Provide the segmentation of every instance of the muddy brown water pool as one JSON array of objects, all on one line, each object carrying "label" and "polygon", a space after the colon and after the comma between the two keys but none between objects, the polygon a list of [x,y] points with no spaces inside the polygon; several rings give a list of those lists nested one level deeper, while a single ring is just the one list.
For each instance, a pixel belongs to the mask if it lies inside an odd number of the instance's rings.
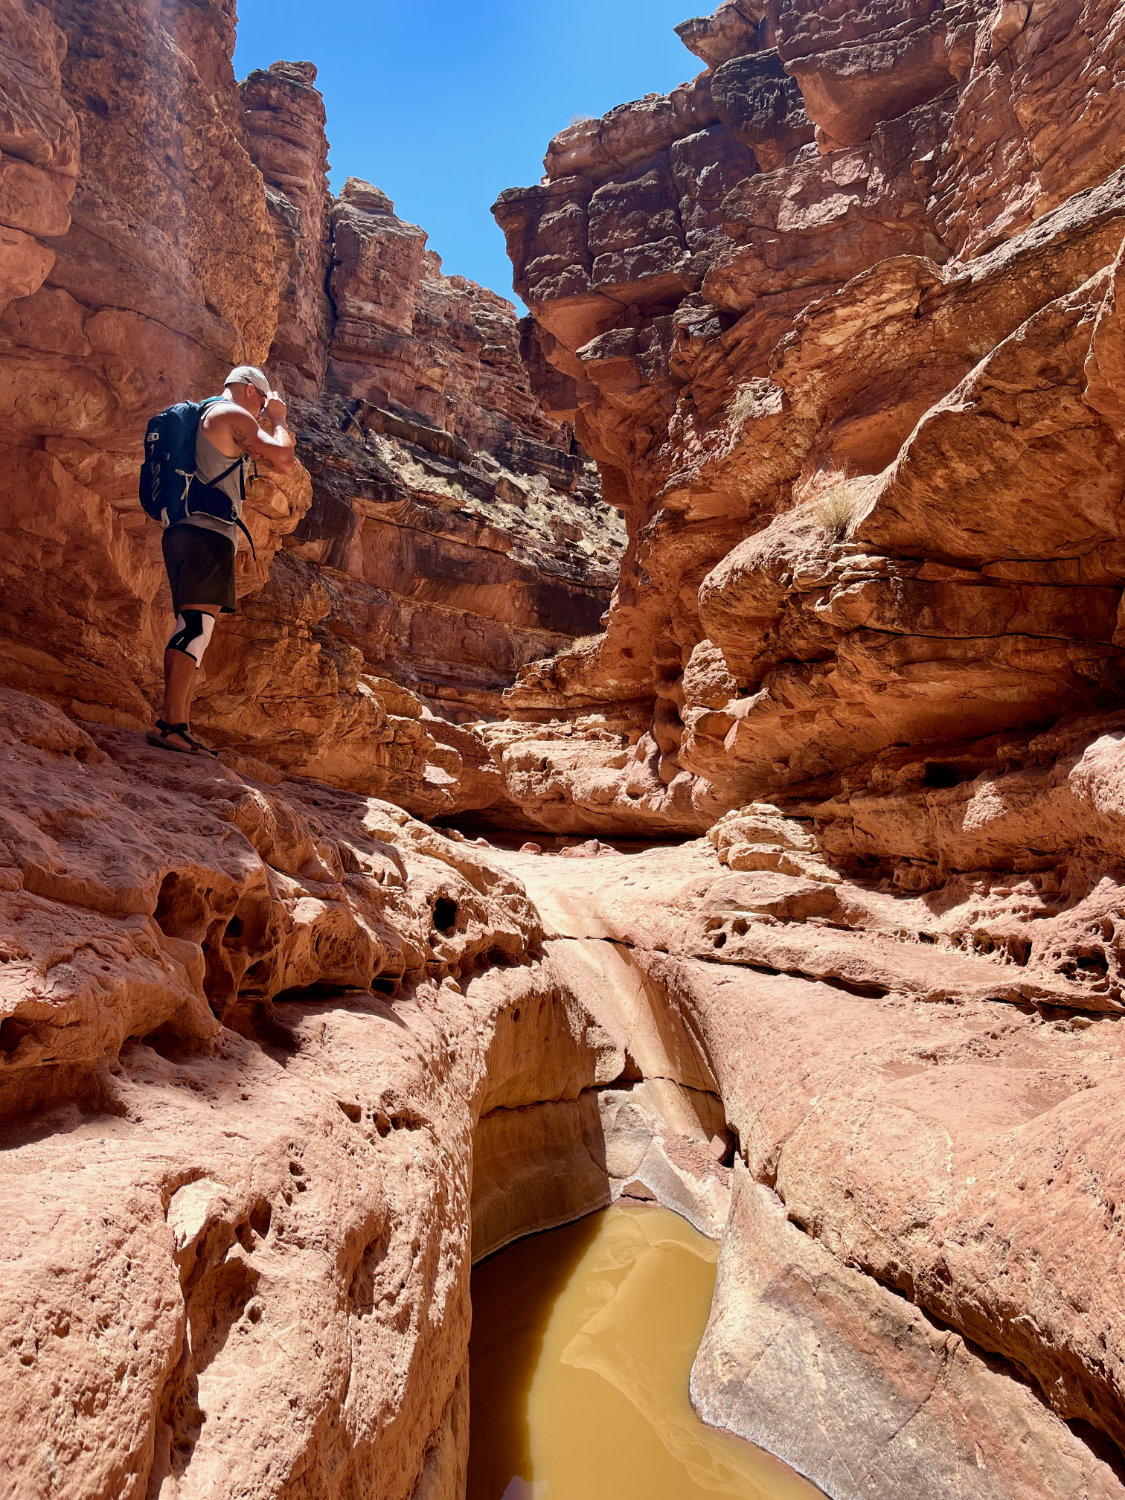
[{"label": "muddy brown water pool", "polygon": [[673,1213],[657,1207],[620,1204],[567,1227],[521,1241],[476,1267],[472,1279],[471,1412],[468,1500],[797,1500],[822,1494],[771,1455],[702,1423],[689,1404],[690,1367],[704,1330],[714,1286],[718,1247]]}]

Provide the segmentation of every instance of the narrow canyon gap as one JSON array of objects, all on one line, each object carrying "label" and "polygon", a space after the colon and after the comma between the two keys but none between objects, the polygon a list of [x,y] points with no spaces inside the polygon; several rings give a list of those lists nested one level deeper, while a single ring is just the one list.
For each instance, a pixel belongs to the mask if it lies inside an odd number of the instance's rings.
[{"label": "narrow canyon gap", "polygon": [[[1125,1496],[1121,1254],[1125,832],[1125,397],[1125,7],[1113,0],[731,0],[678,28],[701,69],[689,83],[574,124],[548,144],[543,179],[495,205],[529,315],[444,268],[377,186],[353,178],[334,199],[314,64],[289,61],[235,80],[233,0],[106,2],[0,0],[0,1011],[2,1487],[13,1500],[456,1500],[466,1485],[470,1264],[513,1240],[625,1198],[657,1198],[720,1243],[715,1299],[690,1382],[702,1418],[770,1450],[833,1497],[1086,1500]],[[221,759],[190,761],[146,746],[170,618],[155,528],[135,500],[144,423],[161,405],[209,393],[241,361],[265,363],[288,395],[301,459],[294,476],[254,486],[236,616],[215,632],[195,715]]]}]

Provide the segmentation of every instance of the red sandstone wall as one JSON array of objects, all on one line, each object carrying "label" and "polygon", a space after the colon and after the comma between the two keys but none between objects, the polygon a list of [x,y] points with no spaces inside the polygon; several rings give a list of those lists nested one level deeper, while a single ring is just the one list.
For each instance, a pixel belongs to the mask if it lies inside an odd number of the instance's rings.
[{"label": "red sandstone wall", "polygon": [[1122,412],[1102,371],[1120,358],[1119,250],[1125,231],[1125,17],[1110,0],[988,6],[872,3],[843,9],[790,0],[736,0],[680,29],[708,66],[693,82],[571,127],[549,145],[543,183],[503,194],[496,207],[545,360],[576,383],[575,431],[600,464],[606,494],[628,510],[630,541],[603,643],[528,670],[507,699],[514,716],[530,722],[609,712],[620,732],[591,787],[572,768],[573,734],[552,751],[554,731],[504,730],[510,788],[519,803],[552,826],[700,829],[724,808],[831,777],[897,744],[937,746],[1116,702],[1122,674],[1116,615],[1125,573],[1120,538]]},{"label": "red sandstone wall", "polygon": [[501,694],[522,667],[598,630],[614,581],[624,532],[614,511],[600,501],[596,470],[573,445],[571,427],[545,415],[531,392],[512,304],[460,276],[445,276],[423,230],[398,218],[384,193],[353,178],[334,201],[327,190],[324,112],[311,64],[278,63],[242,84],[252,153],[264,176],[277,246],[280,318],[270,361],[295,403],[301,453],[313,479],[312,507],[289,540],[288,588],[304,579],[308,598],[324,582],[334,604],[322,627],[339,648],[360,650],[368,671],[408,684],[440,715],[463,721],[499,715]]},{"label": "red sandstone wall", "polygon": [[[169,401],[214,390],[231,363],[268,360],[290,394],[316,489],[313,511],[285,559],[277,553],[314,501],[309,471],[254,486],[247,513],[258,556],[239,555],[240,614],[219,630],[196,701],[196,724],[229,749],[394,797],[427,814],[490,800],[499,783],[482,743],[452,728],[426,729],[432,711],[395,683],[415,684],[455,718],[493,712],[519,666],[596,627],[612,584],[616,518],[599,505],[593,470],[569,453],[569,433],[539,414],[517,360],[517,323],[501,299],[441,272],[421,247],[418,275],[396,291],[416,312],[401,348],[429,351],[396,386],[408,441],[368,442],[372,411],[391,398],[362,357],[347,379],[328,372],[335,314],[325,286],[333,248],[323,111],[311,65],[283,64],[238,88],[233,76],[234,6],[101,7],[96,29],[83,5],[28,6],[10,2],[4,12],[0,289],[0,414],[5,508],[0,524],[0,677],[86,719],[141,729],[153,716],[170,616],[156,529],[137,507],[136,479],[146,419]],[[459,443],[455,465],[433,473],[439,455],[408,440],[454,441],[431,424],[447,420],[486,450]],[[380,520],[358,514],[373,491],[368,470],[391,476]],[[340,301],[365,307],[356,268],[339,261]],[[355,555],[324,584],[340,535],[356,538]],[[375,582],[365,578],[363,530],[387,569]],[[575,549],[574,524],[594,541]]]}]

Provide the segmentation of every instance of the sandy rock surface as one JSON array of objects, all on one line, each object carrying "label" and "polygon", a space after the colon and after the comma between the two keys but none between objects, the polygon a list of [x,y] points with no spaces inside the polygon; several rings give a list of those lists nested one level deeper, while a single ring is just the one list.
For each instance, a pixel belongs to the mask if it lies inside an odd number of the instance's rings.
[{"label": "sandy rock surface", "polygon": [[[12,1334],[0,1363],[6,1410],[2,1461],[13,1496],[457,1494],[462,1483],[471,1190],[479,1248],[609,1199],[594,1084],[620,1074],[624,1052],[557,979],[539,944],[540,922],[517,881],[465,842],[443,838],[395,807],[307,781],[273,785],[150,749],[134,732],[79,727],[42,702],[6,691],[2,701],[4,938],[0,1068],[5,1216],[0,1318]],[[563,1172],[571,1154],[549,1110],[591,1115],[599,1182],[558,1207],[535,1185],[538,1142],[551,1138]],[[527,1139],[504,1139],[506,1119],[530,1119]],[[508,1227],[498,1235],[488,1203],[505,1200]],[[508,1165],[523,1170],[529,1191],[513,1195]],[[474,1166],[471,1140],[479,1118],[482,1146]]]},{"label": "sandy rock surface", "polygon": [[435,832],[394,806],[309,780],[259,780],[255,761],[202,762],[150,748],[136,732],[73,722],[45,702],[4,689],[0,701],[3,982],[0,986],[0,1126],[4,1198],[1,1386],[8,1411],[0,1457],[13,1497],[48,1496],[455,1496],[463,1491],[469,1264],[516,1236],[569,1220],[620,1195],[661,1197],[717,1237],[728,1215],[730,1173],[711,1146],[723,1129],[713,1078],[686,1035],[664,1035],[648,994],[617,950],[542,942],[542,922],[523,887],[491,850]]},{"label": "sandy rock surface", "polygon": [[[624,1197],[670,1205],[723,1245],[716,1299],[692,1383],[702,1415],[775,1451],[840,1500],[1095,1500],[1124,1495],[1125,1365],[1119,1331],[1125,763],[1121,689],[1125,413],[1125,13],[1117,1],[731,0],[679,30],[705,69],[689,83],[574,124],[549,143],[543,180],[497,206],[531,317],[443,268],[377,187],[356,180],[328,195],[324,110],[312,63],[282,63],[235,84],[231,0],[151,8],[0,0],[0,638],[0,1260],[0,1475],[10,1500],[453,1500],[464,1491],[470,1264],[514,1239]],[[269,360],[291,397],[304,461],[292,479],[253,488],[237,615],[216,634],[197,708],[222,760],[180,758],[145,744],[168,621],[156,535],[133,498],[144,419],[169,400],[209,390],[233,362]],[[471,831],[429,826],[471,811]]]},{"label": "sandy rock surface", "polygon": [[[934,906],[846,881],[833,885],[797,870],[747,868],[724,875],[713,845],[703,842],[564,865],[548,856],[503,855],[539,906],[550,946],[622,954],[656,1031],[659,1059],[634,1020],[637,1063],[716,1097],[738,1142],[734,1211],[725,1232],[716,1304],[693,1379],[693,1400],[706,1418],[766,1445],[834,1495],[1119,1495],[1123,1487],[1090,1429],[1121,1441],[1120,1351],[1112,1352],[1118,1252],[1115,1120],[1122,1065],[1119,1027],[1112,1015],[1086,1009],[1084,987],[991,954],[965,957],[987,904],[978,889]],[[767,822],[764,807],[743,822]]]},{"label": "sandy rock surface", "polygon": [[[724,1242],[719,1293],[693,1385],[701,1412],[781,1454],[834,1494],[849,1494],[837,1463],[841,1432],[854,1428],[849,1471],[865,1495],[916,1494],[1121,1494],[1097,1441],[1123,1437],[1115,1326],[1118,1030],[1111,989],[1051,952],[977,943],[1011,914],[1012,877],[947,888],[940,902],[832,868],[802,821],[759,803],[719,822],[710,839],[629,854],[589,840],[573,854],[509,853],[434,831],[394,806],[306,779],[260,780],[251,761],[202,764],[148,748],[135,732],[75,723],[38,699],[3,696],[5,949],[0,1085],[6,1190],[3,1384],[11,1411],[2,1451],[20,1496],[163,1495],[255,1495],[457,1496],[463,1481],[468,1269],[473,1257],[622,1196],[663,1201]],[[812,1362],[832,1377],[798,1404]],[[963,1488],[980,1461],[994,1489]],[[805,1285],[835,1288],[809,1312]]]}]

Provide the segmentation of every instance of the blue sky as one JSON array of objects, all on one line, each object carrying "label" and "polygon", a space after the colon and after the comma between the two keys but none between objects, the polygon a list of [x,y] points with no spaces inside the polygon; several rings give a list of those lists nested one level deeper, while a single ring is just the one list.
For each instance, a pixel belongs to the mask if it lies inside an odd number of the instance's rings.
[{"label": "blue sky", "polygon": [[674,34],[673,26],[691,15],[714,9],[714,0],[692,9],[691,0],[564,0],[560,5],[526,0],[365,0],[349,4],[312,3],[308,0],[241,0],[235,67],[238,77],[281,58],[316,62],[327,111],[332,183],[337,191],[349,175],[373,181],[395,200],[397,213],[428,230],[430,247],[442,255],[446,273],[460,273],[511,296],[511,269],[489,207],[502,188],[538,181],[547,142],[576,115],[596,115],[649,91],[666,92],[702,68]]}]

